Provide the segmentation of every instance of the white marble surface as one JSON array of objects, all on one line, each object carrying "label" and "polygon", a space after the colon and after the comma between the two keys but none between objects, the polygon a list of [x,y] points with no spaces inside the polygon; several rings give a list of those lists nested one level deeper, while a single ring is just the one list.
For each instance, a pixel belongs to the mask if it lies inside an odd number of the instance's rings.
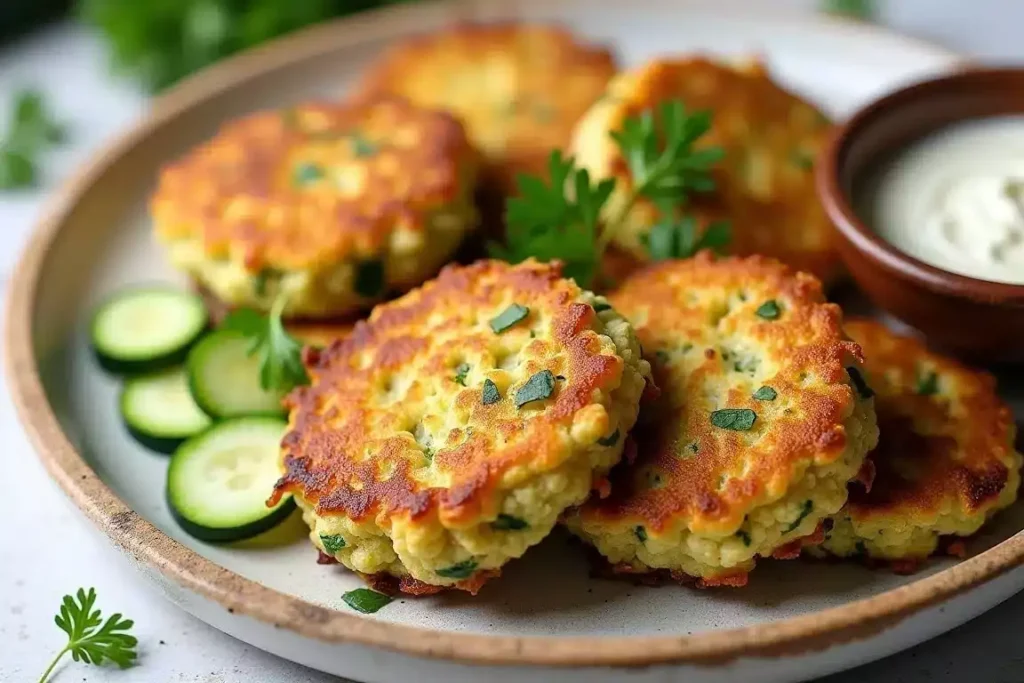
[{"label": "white marble surface", "polygon": [[[211,628],[171,606],[82,518],[46,475],[21,431],[6,391],[0,395],[0,472],[4,472],[4,492],[0,501],[0,613],[0,682],[35,681],[64,639],[51,620],[62,595],[84,584],[97,587],[100,607],[107,611],[122,611],[136,620],[141,665],[126,671],[64,663],[55,680],[103,683],[172,682],[240,683],[244,681],[299,683],[337,680],[268,655]],[[98,42],[84,30],[68,25],[56,27],[0,50],[0,111],[5,111],[9,95],[20,84],[40,85],[72,125],[73,143],[47,160],[46,187],[40,192],[0,194],[0,288],[5,285],[47,192],[76,164],[145,111],[145,98],[129,85],[109,79]],[[1024,594],[945,636],[907,652],[828,679],[827,683],[883,682],[896,683],[951,682],[967,679],[996,683],[1018,683],[1024,679],[1024,655],[1018,636],[1024,628]],[[1024,60],[1020,29],[1024,24],[1024,2],[1006,0],[891,0],[882,4],[883,19],[896,28],[992,61]],[[814,5],[810,0],[783,0],[788,4]]]}]

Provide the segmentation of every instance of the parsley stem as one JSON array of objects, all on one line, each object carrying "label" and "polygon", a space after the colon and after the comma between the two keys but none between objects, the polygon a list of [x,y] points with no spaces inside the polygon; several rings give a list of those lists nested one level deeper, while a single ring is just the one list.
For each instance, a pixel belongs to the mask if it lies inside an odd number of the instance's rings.
[{"label": "parsley stem", "polygon": [[64,655],[70,651],[70,644],[59,651],[47,668],[39,680],[39,683],[45,683],[48,679],[55,668]]}]

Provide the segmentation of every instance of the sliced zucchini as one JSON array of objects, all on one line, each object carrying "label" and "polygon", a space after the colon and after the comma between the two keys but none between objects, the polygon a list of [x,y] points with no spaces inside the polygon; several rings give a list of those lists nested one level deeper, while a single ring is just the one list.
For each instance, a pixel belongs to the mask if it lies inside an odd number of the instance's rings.
[{"label": "sliced zucchini", "polygon": [[197,403],[208,415],[219,419],[249,415],[281,415],[284,411],[281,402],[285,393],[278,391],[266,391],[260,387],[260,364],[258,356],[249,354],[251,341],[243,335],[235,331],[221,330],[211,334],[202,340],[192,349],[187,362],[190,388]]},{"label": "sliced zucchini", "polygon": [[273,508],[265,505],[280,474],[279,463],[280,442],[286,427],[286,421],[273,417],[244,417],[223,421],[185,442],[172,456],[168,472],[166,496],[173,516],[185,531],[198,539],[211,542],[228,542],[255,536],[273,527],[285,519],[295,507],[292,495],[286,495]]},{"label": "sliced zucchini", "polygon": [[208,316],[205,306],[198,296],[167,287],[153,286],[128,289],[115,294],[99,306],[93,314],[90,331],[92,345],[101,365],[112,372],[131,373],[153,371],[182,363],[193,345],[208,327]]},{"label": "sliced zucchini", "polygon": [[187,375],[180,367],[127,379],[121,394],[120,405],[121,415],[130,434],[145,447],[163,453],[171,453],[187,439],[208,428],[212,423],[211,418],[198,407],[189,390]]}]

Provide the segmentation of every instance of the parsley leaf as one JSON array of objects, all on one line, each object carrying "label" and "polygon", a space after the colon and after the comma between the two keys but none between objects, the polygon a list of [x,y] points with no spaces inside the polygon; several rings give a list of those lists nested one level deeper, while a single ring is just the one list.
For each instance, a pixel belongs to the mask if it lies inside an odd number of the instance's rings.
[{"label": "parsley leaf", "polygon": [[440,569],[436,571],[437,575],[445,578],[458,579],[464,579],[470,577],[476,570],[478,565],[476,561],[472,559],[468,559],[446,568]]},{"label": "parsley leaf", "polygon": [[54,121],[47,108],[42,94],[36,89],[22,89],[15,96],[9,122],[0,147],[0,190],[33,187],[38,181],[38,157],[49,147],[66,141],[66,128]]},{"label": "parsley leaf", "polygon": [[342,595],[343,601],[351,608],[359,612],[366,614],[372,614],[376,612],[393,601],[391,597],[366,588],[359,588],[347,592]]},{"label": "parsley leaf", "polygon": [[488,247],[492,256],[515,264],[532,257],[542,261],[561,260],[564,264],[564,273],[582,285],[591,282],[600,264],[600,254],[596,247],[599,214],[614,186],[614,180],[607,179],[593,185],[586,170],[576,168],[572,158],[564,158],[559,150],[551,152],[548,164],[549,184],[534,176],[520,175],[517,179],[518,195],[508,200],[506,213],[507,237],[505,246],[493,243]]},{"label": "parsley leaf", "polygon": [[711,412],[711,421],[714,426],[724,429],[735,431],[746,431],[751,429],[757,417],[756,413],[752,410],[748,409],[722,409]]},{"label": "parsley leaf", "polygon": [[710,170],[725,155],[719,147],[694,148],[698,140],[710,130],[711,118],[709,112],[688,113],[680,101],[670,101],[637,117],[627,119],[620,130],[611,133],[629,169],[632,182],[624,203],[614,217],[601,215],[616,182],[611,178],[592,183],[589,173],[557,151],[552,152],[548,167],[549,183],[528,174],[517,177],[518,195],[509,200],[506,213],[507,237],[505,245],[491,244],[489,250],[492,256],[514,263],[533,257],[541,261],[562,260],[565,274],[587,287],[599,271],[603,253],[627,219],[636,202],[642,197],[656,204],[664,219],[652,229],[649,238],[652,260],[687,257],[703,248],[720,250],[731,240],[728,223],[713,223],[700,233],[693,218],[678,219],[677,214],[691,193],[712,191],[715,186]]},{"label": "parsley leaf", "polygon": [[241,309],[230,314],[223,322],[222,328],[238,332],[250,339],[249,355],[258,354],[260,361],[260,386],[265,390],[287,391],[298,385],[307,384],[309,380],[301,357],[302,345],[285,330],[280,316],[286,300],[282,295],[275,300],[269,316],[264,316],[251,309]]},{"label": "parsley leaf", "polygon": [[128,633],[135,623],[131,620],[122,618],[121,613],[115,613],[104,622],[100,610],[94,608],[96,597],[95,588],[90,588],[87,592],[80,588],[75,596],[65,595],[58,614],[54,620],[58,627],[68,635],[68,642],[54,658],[40,679],[40,683],[45,683],[64,654],[70,653],[74,661],[100,665],[109,660],[124,669],[135,663],[137,639]]}]

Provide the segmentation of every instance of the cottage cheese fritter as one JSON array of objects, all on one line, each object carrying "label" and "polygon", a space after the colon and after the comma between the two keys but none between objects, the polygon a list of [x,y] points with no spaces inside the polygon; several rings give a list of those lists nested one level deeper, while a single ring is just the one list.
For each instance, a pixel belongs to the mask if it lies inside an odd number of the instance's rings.
[{"label": "cottage cheese fritter", "polygon": [[[610,216],[622,212],[632,181],[625,160],[608,132],[620,129],[624,120],[656,109],[660,103],[680,99],[689,111],[711,110],[714,124],[700,144],[724,148],[725,157],[715,170],[716,192],[694,196],[689,208],[701,224],[723,219],[731,222],[733,237],[730,252],[743,255],[762,254],[775,257],[797,269],[812,273],[827,283],[835,279],[840,269],[832,228],[817,197],[813,176],[813,164],[825,142],[831,124],[817,109],[776,85],[762,65],[756,62],[732,65],[697,57],[653,61],[615,77],[606,92],[579,123],[573,135],[572,150],[580,164],[599,178],[616,177],[616,188],[606,208]],[[643,199],[632,208],[625,227],[615,238],[622,247],[641,258],[647,259],[646,235],[660,217],[653,204]]]},{"label": "cottage cheese fritter", "polygon": [[371,305],[390,290],[414,287],[435,273],[447,261],[476,221],[472,200],[477,158],[460,123],[448,114],[421,109],[397,98],[385,98],[358,105],[303,104],[287,110],[258,113],[225,125],[217,136],[163,170],[151,206],[157,239],[168,249],[172,262],[227,304],[267,309],[281,292],[287,293],[286,315],[310,317],[340,316]]},{"label": "cottage cheese fritter", "polygon": [[994,378],[927,349],[919,340],[896,335],[879,322],[858,319],[847,324],[848,333],[864,347],[871,385],[875,391],[880,429],[879,446],[867,457],[874,475],[850,484],[850,498],[821,547],[835,555],[867,557],[885,560],[920,560],[934,552],[942,535],[968,536],[976,532],[987,519],[1016,500],[1020,479],[1021,455],[1014,448],[1016,431],[1011,411],[995,392]]},{"label": "cottage cheese fritter", "polygon": [[616,310],[635,326],[662,396],[632,433],[638,447],[635,462],[618,466],[611,474],[611,496],[591,499],[567,518],[568,528],[594,546],[618,573],[668,573],[680,580],[696,576],[700,585],[742,585],[757,556],[768,556],[816,533],[822,520],[840,510],[847,498],[847,482],[856,475],[878,435],[870,391],[863,381],[861,349],[844,336],[839,307],[825,303],[819,281],[764,257],[713,259],[706,251],[691,260],[660,263],[628,278],[610,299]]},{"label": "cottage cheese fritter", "polygon": [[574,124],[603,91],[616,69],[614,56],[604,47],[581,44],[570,32],[554,26],[510,23],[488,25],[464,24],[451,29],[412,38],[391,49],[368,73],[360,90],[364,94],[395,93],[421,105],[448,110],[463,120],[471,140],[485,153],[492,179],[505,190],[513,190],[516,173],[544,173],[550,150],[568,145]]},{"label": "cottage cheese fritter", "polygon": [[563,278],[559,266],[530,261],[516,266],[482,260],[470,266],[450,266],[423,287],[375,309],[368,320],[320,353],[308,352],[307,367],[313,383],[290,395],[290,426],[282,445],[283,474],[276,491],[294,493],[319,549],[351,569],[379,581],[383,575],[399,578],[403,589],[416,593],[451,585],[475,592],[482,582],[547,535],[564,509],[582,502],[592,487],[621,457],[625,436],[634,424],[650,370],[630,325],[604,301]]}]

